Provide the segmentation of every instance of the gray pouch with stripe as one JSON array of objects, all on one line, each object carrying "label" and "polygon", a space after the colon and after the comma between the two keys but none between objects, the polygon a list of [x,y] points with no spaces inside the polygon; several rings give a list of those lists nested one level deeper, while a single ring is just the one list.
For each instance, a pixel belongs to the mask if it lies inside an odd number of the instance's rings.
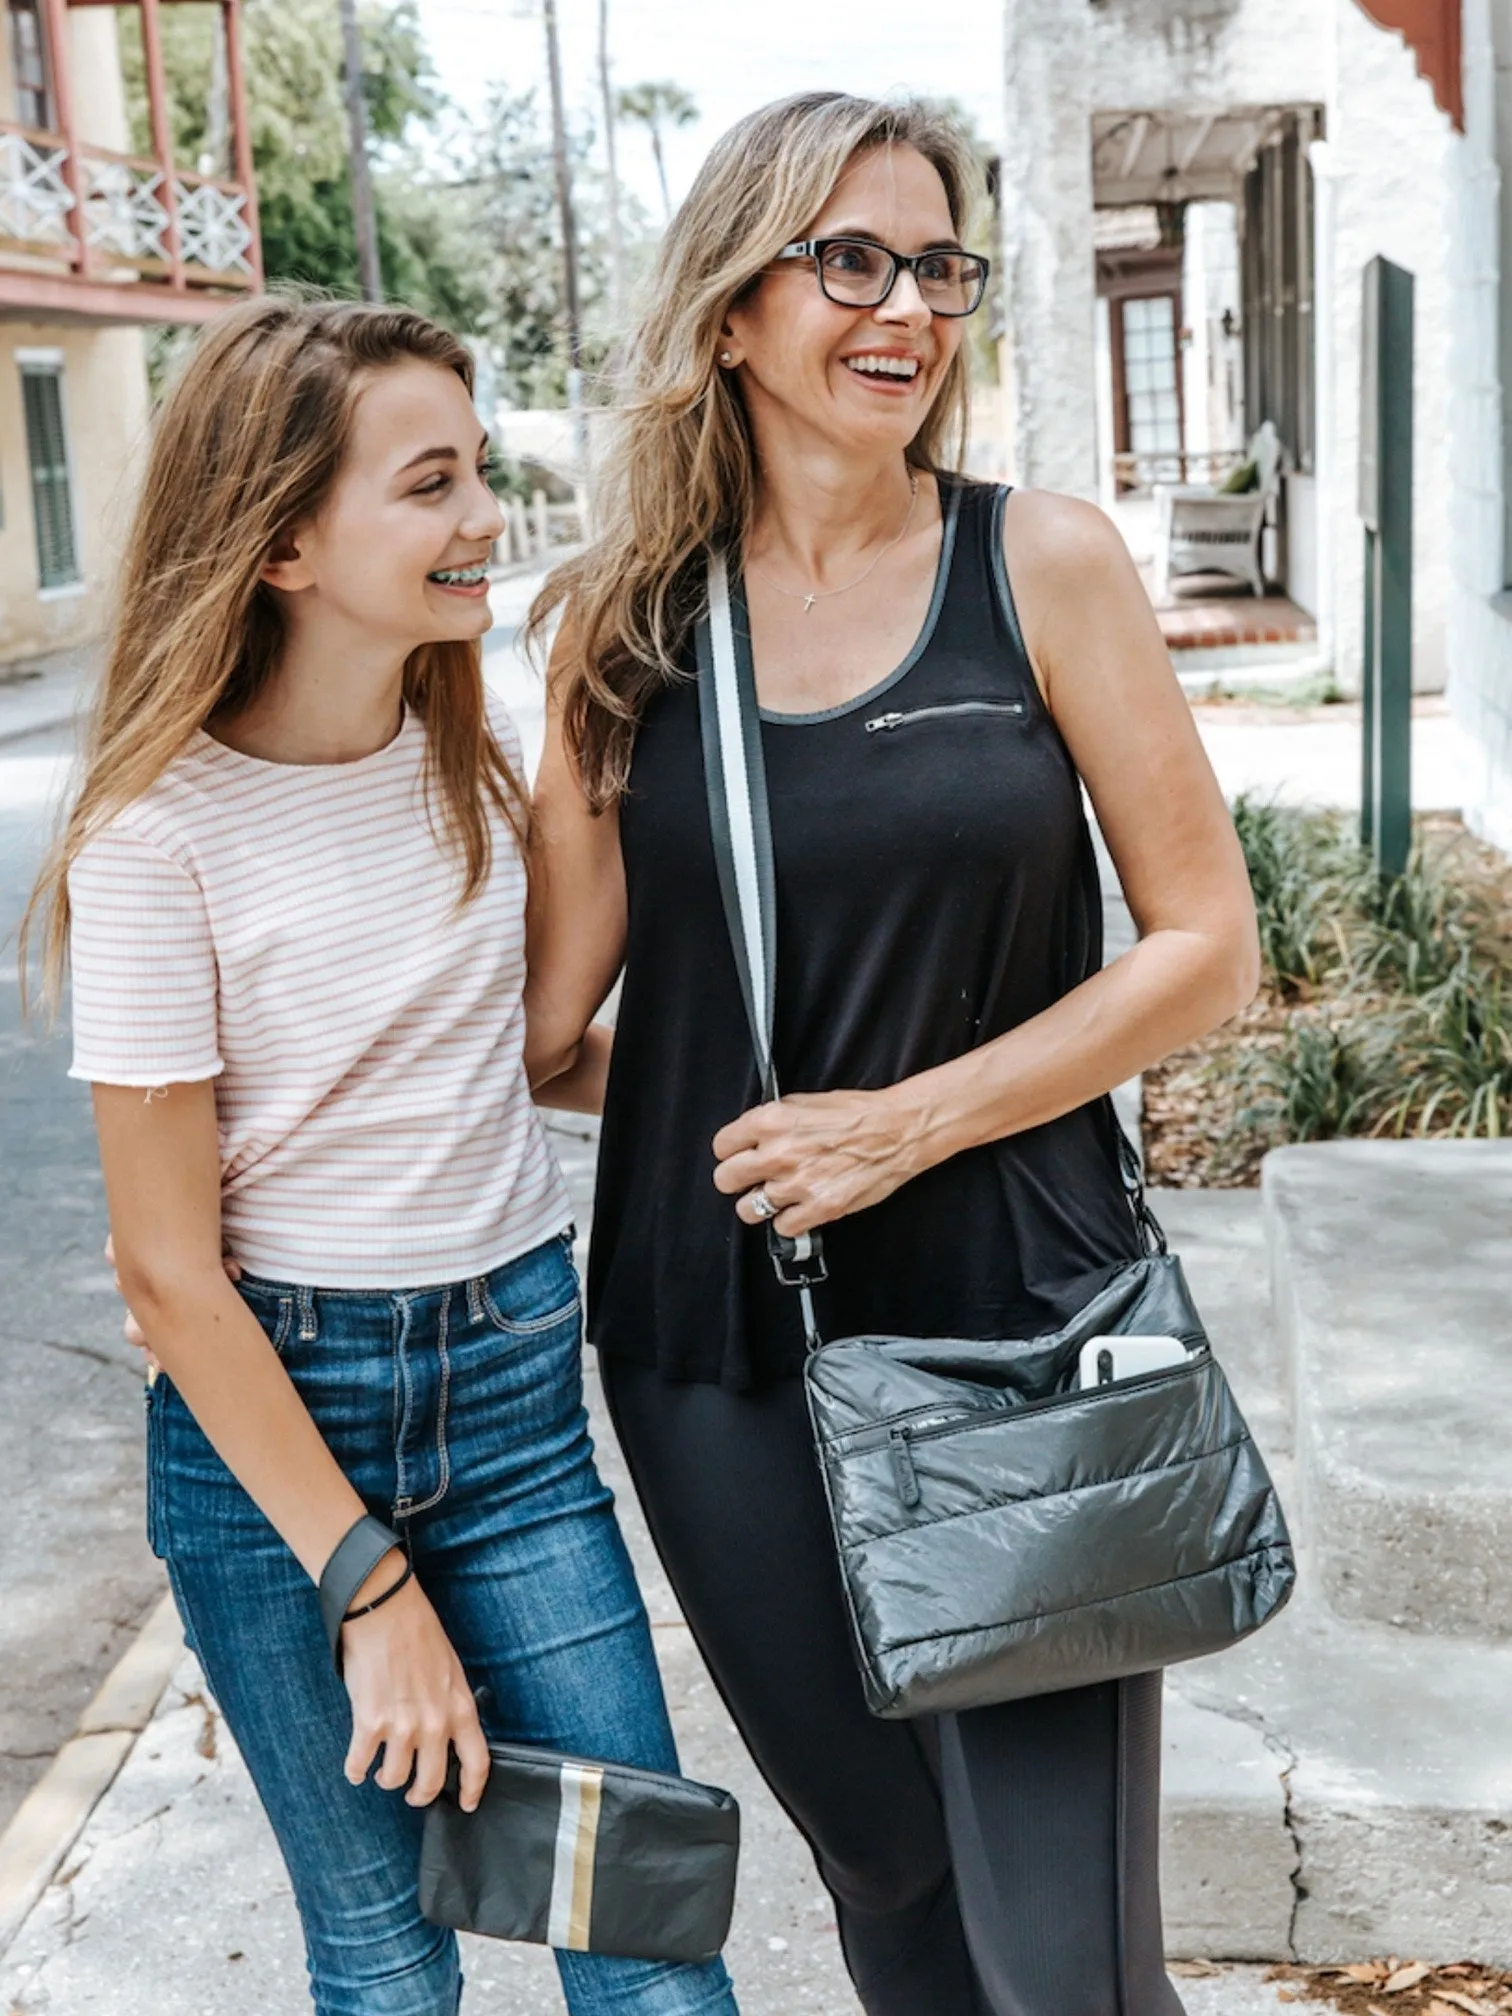
[{"label": "gray pouch with stripe", "polygon": [[421,1911],[431,1922],[492,1937],[637,1959],[698,1963],[715,1958],[726,1940],[732,1914],[739,1841],[739,1808],[731,1793],[677,1776],[511,1745],[489,1744],[492,1767],[478,1810],[466,1815],[458,1803],[455,1761],[447,1788],[426,1811],[419,1878]]}]

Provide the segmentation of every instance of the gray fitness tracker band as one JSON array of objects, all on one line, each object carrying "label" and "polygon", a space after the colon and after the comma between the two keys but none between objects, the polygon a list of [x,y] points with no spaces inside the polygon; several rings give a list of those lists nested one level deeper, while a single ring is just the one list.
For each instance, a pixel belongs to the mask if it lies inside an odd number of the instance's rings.
[{"label": "gray fitness tracker band", "polygon": [[377,1518],[365,1513],[348,1531],[331,1554],[320,1577],[318,1591],[321,1614],[337,1674],[341,1671],[340,1636],[343,1622],[358,1590],[385,1556],[393,1550],[405,1551],[403,1540]]}]

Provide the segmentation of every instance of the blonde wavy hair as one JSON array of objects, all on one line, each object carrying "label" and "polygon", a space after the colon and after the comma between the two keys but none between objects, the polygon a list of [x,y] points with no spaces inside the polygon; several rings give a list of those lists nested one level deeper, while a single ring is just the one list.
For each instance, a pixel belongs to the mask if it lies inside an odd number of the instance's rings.
[{"label": "blonde wavy hair", "polygon": [[[69,931],[68,871],[89,837],[146,792],[216,714],[232,715],[251,703],[277,666],[285,629],[276,596],[259,577],[274,546],[295,527],[319,517],[341,471],[357,399],[369,375],[413,358],[450,369],[472,390],[472,356],[453,334],[409,310],[274,294],[222,314],[203,333],[159,416],[120,572],[113,635],[87,738],[81,783],[28,905],[19,940],[24,991],[30,935],[41,922],[44,999],[57,1004]],[[426,644],[413,651],[404,668],[403,695],[426,729],[426,786],[443,836],[459,857],[464,903],[482,888],[491,862],[489,808],[499,811],[523,845],[527,836],[526,795],[487,723],[479,644],[462,641]]]},{"label": "blonde wavy hair", "polygon": [[[664,238],[647,303],[626,351],[629,359],[594,500],[599,532],[584,552],[553,571],[531,609],[527,635],[538,644],[553,612],[563,606],[569,642],[555,673],[566,738],[589,802],[598,810],[614,802],[626,786],[637,722],[653,694],[681,674],[678,660],[702,601],[704,551],[713,542],[738,551],[750,524],[756,493],[756,463],[750,427],[737,383],[715,362],[720,330],[729,308],[754,285],[781,247],[803,235],[857,155],[883,146],[910,146],[937,168],[956,231],[965,238],[983,194],[982,168],[967,135],[947,112],[922,100],[879,101],[814,91],[768,105],[736,124],[713,148]],[[906,458],[921,471],[959,467],[967,440],[969,367],[964,346],[954,359]]]}]

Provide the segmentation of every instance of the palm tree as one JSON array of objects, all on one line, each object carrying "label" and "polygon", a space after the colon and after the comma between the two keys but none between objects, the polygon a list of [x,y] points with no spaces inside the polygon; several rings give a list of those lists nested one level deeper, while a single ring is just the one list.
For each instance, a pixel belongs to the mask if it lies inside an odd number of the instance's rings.
[{"label": "palm tree", "polygon": [[618,109],[620,118],[643,124],[648,128],[666,213],[670,219],[671,207],[663,154],[662,135],[665,127],[687,127],[699,117],[697,105],[691,95],[671,81],[659,79],[623,89],[618,93]]}]

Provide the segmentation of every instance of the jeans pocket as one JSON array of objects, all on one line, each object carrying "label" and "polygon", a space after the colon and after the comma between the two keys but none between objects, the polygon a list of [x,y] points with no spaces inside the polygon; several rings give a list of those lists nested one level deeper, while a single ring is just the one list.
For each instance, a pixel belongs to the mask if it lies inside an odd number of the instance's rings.
[{"label": "jeans pocket", "polygon": [[490,1327],[501,1335],[523,1338],[548,1332],[580,1318],[581,1301],[578,1277],[569,1257],[570,1250],[559,1237],[500,1269],[479,1284],[482,1311]]},{"label": "jeans pocket", "polygon": [[485,1315],[491,1327],[501,1335],[522,1338],[539,1335],[551,1331],[568,1322],[577,1323],[580,1313],[580,1297],[575,1288],[567,1300],[543,1314],[526,1316],[510,1314],[501,1309],[489,1287],[485,1285],[482,1292],[482,1301]]}]

